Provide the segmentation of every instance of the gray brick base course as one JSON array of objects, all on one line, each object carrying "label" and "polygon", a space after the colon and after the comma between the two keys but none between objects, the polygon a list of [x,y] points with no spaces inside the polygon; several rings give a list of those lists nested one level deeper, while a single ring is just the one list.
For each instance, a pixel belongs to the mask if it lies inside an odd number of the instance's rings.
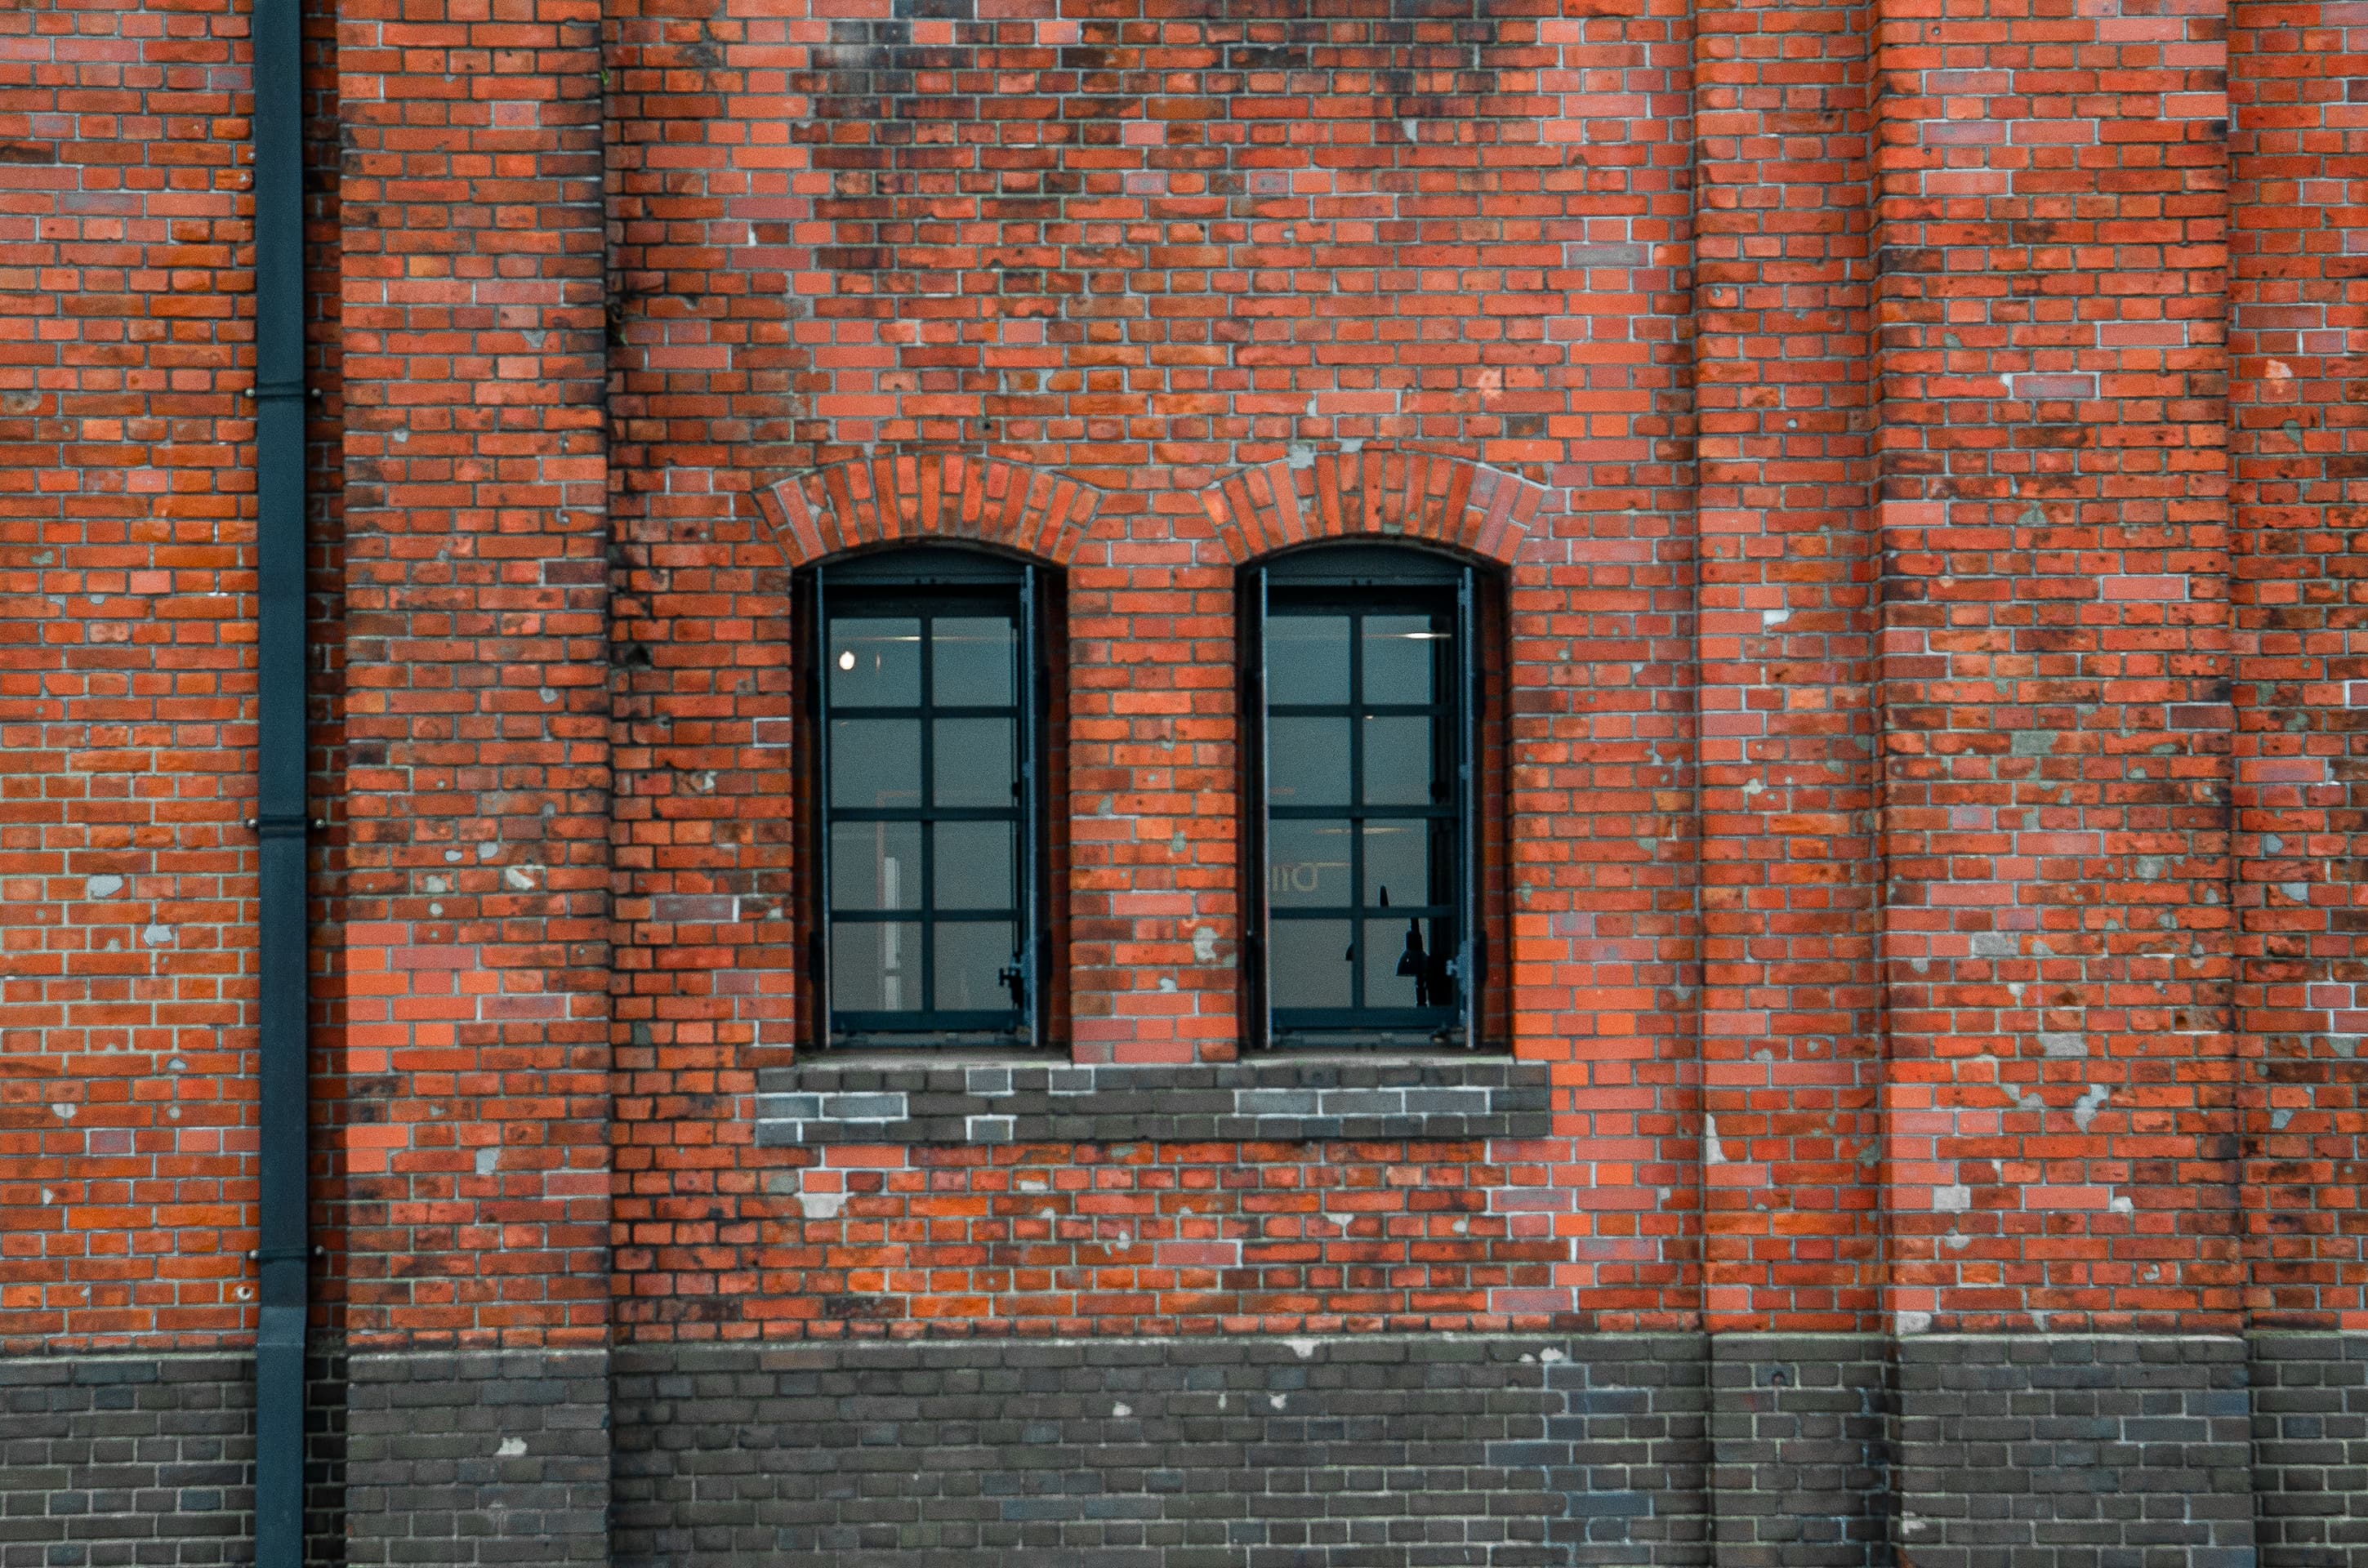
[{"label": "gray brick base course", "polygon": [[598,1563],[608,1561],[607,1520],[609,1483],[609,1352],[598,1350],[358,1354],[350,1359],[347,1461],[350,1563],[443,1565]]},{"label": "gray brick base course", "polygon": [[[0,1359],[0,1568],[101,1568],[125,1563],[179,1568],[253,1562],[254,1383],[252,1358],[236,1355],[40,1357]],[[308,1419],[308,1563],[332,1565],[342,1562],[343,1367],[324,1358],[313,1363]]]},{"label": "gray brick base course", "polygon": [[1702,1341],[1687,1338],[1372,1338],[902,1344],[620,1351],[617,1363],[616,1561],[654,1567],[884,1568],[1005,1563],[1038,1568],[1416,1568],[1437,1564],[1695,1564],[1704,1560]]},{"label": "gray brick base course", "polygon": [[1910,1337],[1898,1344],[1900,1545],[1902,1558],[1925,1568],[2248,1568],[2255,1561],[2246,1343],[2237,1338],[2033,1335]]},{"label": "gray brick base course", "polygon": [[1893,1404],[1888,1342],[1883,1336],[1724,1335],[1712,1339],[1711,1394],[1712,1492],[1718,1568],[1876,1568],[1891,1556],[1889,1491]]},{"label": "gray brick base course", "polygon": [[2248,1342],[2257,1539],[2261,1568],[2368,1568],[2368,1334],[2259,1334]]},{"label": "gray brick base course", "polygon": [[[310,1564],[627,1564],[639,1568],[1415,1568],[1452,1564],[1656,1568],[2368,1568],[2368,1335],[2294,1333],[2239,1338],[2071,1336],[1422,1336],[648,1346],[605,1352],[369,1355],[319,1364],[313,1387]],[[252,1381],[245,1356],[109,1356],[0,1359],[0,1568],[251,1563]]]}]

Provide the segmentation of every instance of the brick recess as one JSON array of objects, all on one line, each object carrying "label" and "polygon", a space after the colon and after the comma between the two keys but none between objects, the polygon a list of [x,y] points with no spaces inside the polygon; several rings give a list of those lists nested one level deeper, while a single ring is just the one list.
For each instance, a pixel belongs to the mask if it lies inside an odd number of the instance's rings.
[{"label": "brick recess", "polygon": [[2368,69],[2368,17],[2347,6],[2239,5],[2231,20],[2231,100],[2243,126],[2232,146],[2230,358],[2235,373],[2230,434],[2237,528],[2234,563],[2237,1006],[2245,1074],[2244,1209],[2252,1319],[2278,1325],[2368,1327],[2368,1216],[2358,1199],[2368,1179],[2368,1006],[2361,796],[2368,782],[2368,674],[2360,584],[2368,572],[2360,504],[2368,470],[2368,420],[2359,402],[2363,367],[2352,339],[2368,308],[2368,256],[2334,185],[2362,171],[2350,84]]},{"label": "brick recess", "polygon": [[[1598,5],[1536,0],[319,0],[313,6],[319,807],[326,1328],[373,1344],[1329,1326],[1849,1330],[2365,1324],[2354,734],[2353,256],[2348,84],[2363,73],[2350,5]],[[1241,1052],[1237,570],[1303,539],[1427,539],[1502,571],[1507,1015],[1519,1053],[1554,1068],[1550,1135],[1451,1143],[754,1146],[756,1074],[800,1054],[798,567],[847,550],[928,536],[980,540],[1058,568],[1067,1050],[1087,1062],[1209,1063]],[[208,1346],[249,1333],[248,687],[245,10],[233,0],[29,4],[0,26],[0,1344]]]}]

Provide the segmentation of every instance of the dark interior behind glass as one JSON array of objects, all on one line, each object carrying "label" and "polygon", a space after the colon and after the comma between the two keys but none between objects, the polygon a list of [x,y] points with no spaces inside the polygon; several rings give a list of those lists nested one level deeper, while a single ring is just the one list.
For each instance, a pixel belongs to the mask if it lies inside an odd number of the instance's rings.
[{"label": "dark interior behind glass", "polygon": [[1451,563],[1406,562],[1373,549],[1310,553],[1304,571],[1272,574],[1263,585],[1261,670],[1266,708],[1263,723],[1265,967],[1271,1041],[1278,1046],[1463,1044],[1465,1030],[1466,793],[1462,777],[1467,710],[1459,572]]}]

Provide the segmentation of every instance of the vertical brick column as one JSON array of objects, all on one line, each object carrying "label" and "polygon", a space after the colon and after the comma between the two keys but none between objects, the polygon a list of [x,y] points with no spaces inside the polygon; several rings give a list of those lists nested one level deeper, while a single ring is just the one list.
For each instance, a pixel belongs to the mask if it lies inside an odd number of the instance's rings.
[{"label": "vertical brick column", "polygon": [[607,1317],[607,844],[609,806],[598,23],[596,0],[539,0],[508,6],[351,0],[339,28],[342,98],[349,867],[346,874],[350,1109],[344,1147],[352,1221],[350,1332],[366,1344],[598,1345]]},{"label": "vertical brick column", "polygon": [[2226,1325],[2234,1303],[2232,1045],[2226,1031],[2226,796],[2225,115],[2221,7],[2208,4],[2079,12],[2017,0],[1976,20],[1903,6],[1884,17],[1882,176],[1887,896],[1893,1302],[1900,1327]]},{"label": "vertical brick column", "polygon": [[1713,1325],[1832,1331],[1860,1327],[1875,1302],[1877,1000],[1873,959],[1873,723],[1870,688],[1874,577],[1869,503],[1869,8],[1862,5],[1719,4],[1700,8],[1696,46],[1697,288],[1701,581],[1697,639],[1700,693],[1705,1307]]},{"label": "vertical brick column", "polygon": [[2357,1200],[2368,1127],[2368,879],[2361,875],[2368,772],[2368,619],[2355,586],[2368,572],[2368,537],[2359,530],[2368,476],[2368,413],[2357,401],[2356,335],[2368,315],[2368,235],[2346,193],[2368,167],[2357,146],[2363,118],[2351,85],[2368,73],[2368,19],[2355,6],[2246,4],[2234,8],[2231,338],[2237,638],[2235,768],[2238,1026],[2248,1051],[2245,1195],[2253,1322],[2285,1328],[2368,1328],[2368,1230]]},{"label": "vertical brick column", "polygon": [[[1686,335],[1691,59],[1685,5],[1656,2],[1627,14],[1558,17],[1539,28],[1547,51],[1534,80],[1552,111],[1541,127],[1546,181],[1556,192],[1545,281],[1556,293],[1546,428],[1560,457],[1544,467],[1548,504],[1511,570],[1508,748],[1513,1044],[1524,1059],[1554,1061],[1559,1116],[1552,1142],[1494,1150],[1517,1187],[1494,1201],[1567,1240],[1551,1295],[1499,1290],[1500,1312],[1581,1311],[1604,1327],[1697,1325],[1700,1217],[1692,1175],[1699,1095],[1691,982],[1697,955],[1692,664],[1695,549],[1691,440],[1692,352]],[[1520,461],[1537,442],[1499,441],[1505,461]]]}]

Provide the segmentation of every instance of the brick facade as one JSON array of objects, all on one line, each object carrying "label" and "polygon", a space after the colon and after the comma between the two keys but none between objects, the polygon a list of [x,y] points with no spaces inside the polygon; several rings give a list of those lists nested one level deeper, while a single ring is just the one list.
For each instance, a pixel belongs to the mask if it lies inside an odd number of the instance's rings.
[{"label": "brick facade", "polygon": [[[2362,974],[2359,323],[2368,224],[2350,200],[2368,15],[2348,0],[2009,0],[1986,7],[1705,0],[308,0],[317,1346],[355,1358],[335,1398],[356,1562],[542,1550],[557,1560],[848,1562],[868,1551],[1132,1551],[1140,1562],[1436,1562],[2106,1563],[2137,1551],[2327,1568],[2368,1562],[2355,1385],[2368,1319]],[[254,386],[246,0],[29,1],[0,17],[0,1389],[82,1389],[142,1365],[188,1395],[189,1465],[255,1333]],[[1033,562],[1047,581],[1053,982],[1045,1059],[870,1065],[816,1048],[810,567],[916,540],[958,540]],[[1302,543],[1416,541],[1485,573],[1486,1052],[1409,1062],[1277,1062],[1244,1002],[1263,868],[1247,863],[1246,570]],[[909,1376],[883,1454],[998,1391],[1043,1404],[1012,1500],[1102,1442],[1176,1447],[1101,1479],[1260,1464],[1307,1487],[1353,1461],[1278,1417],[1240,1432],[1192,1401],[1296,1395],[1296,1376],[1455,1506],[1325,1533],[1235,1476],[1211,1506],[1016,1513],[951,1486],[876,1518],[843,1444],[768,1436],[798,1479],[711,1520],[675,1495],[763,1423],[848,1422]],[[0,1483],[0,1562],[85,1540],[42,1506],[84,1407],[40,1393],[56,1435]],[[760,1415],[672,1410],[677,1381],[751,1384]],[[1141,1384],[1167,1437],[1107,1430],[1087,1406]],[[2042,1448],[2120,1498],[2016,1490]],[[2186,1458],[2096,1459],[2159,1416]],[[178,1561],[236,1551],[237,1531],[192,1525]]]}]

